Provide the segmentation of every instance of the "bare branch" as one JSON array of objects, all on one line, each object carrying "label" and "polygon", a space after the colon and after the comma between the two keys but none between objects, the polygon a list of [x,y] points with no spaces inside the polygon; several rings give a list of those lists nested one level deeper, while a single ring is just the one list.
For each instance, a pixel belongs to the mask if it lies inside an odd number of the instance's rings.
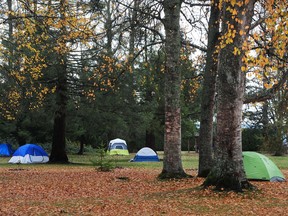
[{"label": "bare branch", "polygon": [[271,88],[267,90],[265,89],[263,90],[250,95],[246,95],[244,99],[244,104],[259,102],[262,102],[272,98],[275,94],[277,92],[281,89],[288,79],[288,71],[284,71],[286,72],[283,72],[283,75],[281,79],[278,83],[273,85],[272,88]]}]

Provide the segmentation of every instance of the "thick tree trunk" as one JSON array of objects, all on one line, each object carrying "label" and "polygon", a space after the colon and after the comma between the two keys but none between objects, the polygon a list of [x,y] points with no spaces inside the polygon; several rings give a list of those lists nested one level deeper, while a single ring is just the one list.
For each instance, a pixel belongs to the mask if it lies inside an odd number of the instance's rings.
[{"label": "thick tree trunk", "polygon": [[[241,71],[243,53],[242,46],[246,38],[251,22],[253,14],[254,0],[249,1],[243,1],[243,6],[233,5],[232,6],[230,1],[223,4],[223,35],[224,40],[221,41],[222,48],[219,53],[218,70],[219,87],[218,90],[217,133],[215,145],[216,149],[215,156],[215,164],[205,181],[203,186],[214,186],[218,189],[241,191],[247,188],[252,188],[246,178],[243,166],[241,132],[242,110],[245,83],[244,85],[245,73]],[[236,17],[232,15],[231,11],[237,10],[237,13]],[[233,40],[233,43],[227,43],[231,36]],[[234,38],[231,32],[235,32]],[[237,16],[238,20],[234,20]]]},{"label": "thick tree trunk", "polygon": [[208,44],[207,48],[206,65],[204,75],[204,79],[202,91],[201,104],[201,115],[199,136],[198,143],[199,152],[199,156],[198,177],[207,177],[213,165],[213,151],[212,147],[213,141],[213,117],[214,113],[215,93],[216,84],[217,66],[217,61],[216,46],[218,41],[219,33],[219,27],[220,11],[218,7],[219,0],[215,0],[211,7],[211,11],[209,21]]},{"label": "thick tree trunk", "polygon": [[68,158],[66,152],[66,141],[65,139],[66,129],[67,95],[68,94],[67,89],[67,76],[66,72],[67,68],[66,64],[60,64],[58,70],[58,78],[56,88],[56,109],[54,119],[53,138],[51,154],[49,160],[53,163],[66,163],[68,162]]},{"label": "thick tree trunk", "polygon": [[[53,137],[51,154],[50,155],[49,161],[53,163],[68,163],[68,157],[66,153],[66,118],[68,95],[67,69],[67,57],[66,50],[59,49],[59,53],[57,53],[57,62],[58,64],[56,68],[57,72],[56,95],[56,109],[54,119]],[[61,19],[63,22],[66,18],[67,0],[60,0],[60,13]],[[66,27],[63,23],[58,36],[62,36],[67,34]],[[60,43],[66,44],[65,39]]]},{"label": "thick tree trunk", "polygon": [[180,43],[180,30],[179,21],[181,4],[182,0],[165,0],[163,3],[165,15],[164,23],[166,36],[165,46],[166,56],[165,81],[165,132],[164,149],[163,168],[162,172],[159,177],[162,178],[177,178],[186,177],[187,175],[184,171],[182,166],[181,153],[181,120],[180,97],[180,89],[181,75],[179,69],[179,60],[181,44]]}]

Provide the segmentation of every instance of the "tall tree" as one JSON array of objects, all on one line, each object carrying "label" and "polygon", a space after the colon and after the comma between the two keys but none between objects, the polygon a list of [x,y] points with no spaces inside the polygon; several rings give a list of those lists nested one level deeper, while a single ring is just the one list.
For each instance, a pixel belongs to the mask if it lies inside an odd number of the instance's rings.
[{"label": "tall tree", "polygon": [[164,0],[163,3],[165,17],[163,21],[166,35],[165,46],[166,61],[165,64],[165,129],[164,148],[163,169],[160,175],[161,178],[165,178],[186,177],[187,175],[183,169],[181,157],[181,119],[180,96],[181,74],[179,69],[180,51],[181,46],[180,27],[179,20],[182,0]]},{"label": "tall tree", "polygon": [[[53,142],[50,161],[55,162],[68,162],[65,145],[66,106],[67,106],[70,84],[75,80],[74,71],[80,58],[75,57],[72,59],[73,49],[77,48],[79,44],[85,44],[91,36],[90,26],[91,22],[87,22],[87,14],[83,15],[85,4],[74,3],[67,0],[62,0],[59,2],[47,1],[43,4],[36,1],[17,1],[17,4],[11,4],[16,8],[10,13],[10,18],[13,14],[13,20],[16,20],[13,34],[15,45],[14,55],[18,57],[14,60],[15,68],[10,69],[7,73],[10,77],[14,78],[14,84],[11,83],[10,92],[18,90],[14,95],[15,100],[19,105],[22,99],[25,103],[21,104],[27,109],[35,109],[38,101],[38,106],[43,100],[44,96],[49,93],[55,93],[56,99]],[[20,107],[18,104],[14,115],[22,116],[19,113]],[[7,54],[10,49],[3,49]]]},{"label": "tall tree", "polygon": [[204,73],[203,78],[203,82],[201,102],[201,115],[199,137],[199,154],[198,177],[206,177],[210,171],[213,165],[213,151],[212,147],[213,143],[213,124],[214,110],[215,98],[216,86],[217,64],[217,46],[219,34],[219,24],[220,26],[219,18],[220,20],[219,0],[215,0],[212,2],[210,16],[208,24],[208,41],[206,57],[206,64]]},{"label": "tall tree", "polygon": [[244,82],[245,74],[242,70],[243,63],[242,59],[245,52],[242,48],[247,37],[253,15],[255,0],[231,1],[226,0],[222,2],[222,34],[219,48],[218,71],[218,78],[219,84],[218,91],[217,130],[215,146],[215,164],[204,182],[204,186],[214,186],[218,189],[241,191],[251,187],[251,184],[247,181],[243,167],[241,133],[242,109],[245,84]]},{"label": "tall tree", "polygon": [[68,77],[67,62],[67,49],[65,43],[67,43],[65,37],[68,33],[66,29],[67,27],[67,15],[69,5],[67,0],[60,0],[59,5],[59,23],[60,27],[57,33],[57,38],[58,48],[57,46],[58,54],[55,63],[55,69],[57,74],[56,77],[57,81],[56,82],[56,108],[54,118],[54,127],[51,153],[49,158],[50,162],[57,162],[68,163],[68,157],[66,153],[66,142],[65,138],[66,130],[66,115],[67,111],[68,91],[68,80],[67,75]]}]

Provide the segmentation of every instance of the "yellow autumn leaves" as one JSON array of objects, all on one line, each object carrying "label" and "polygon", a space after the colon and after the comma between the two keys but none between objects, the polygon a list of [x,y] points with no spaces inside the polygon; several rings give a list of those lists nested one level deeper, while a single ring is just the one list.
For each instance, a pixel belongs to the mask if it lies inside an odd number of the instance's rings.
[{"label": "yellow autumn leaves", "polygon": [[254,31],[249,38],[250,47],[254,47],[253,52],[250,52],[249,61],[247,61],[248,67],[253,68],[254,73],[259,80],[263,80],[263,75],[266,81],[262,84],[267,89],[278,83],[277,77],[283,68],[287,67],[287,59],[285,62],[285,53],[287,53],[288,39],[288,21],[287,2],[278,0],[270,0],[272,1],[267,1],[265,5],[266,13],[267,14],[265,20],[262,24],[262,26],[266,26],[264,30],[259,28]]},{"label": "yellow autumn leaves", "polygon": [[[88,40],[92,35],[91,27],[89,24],[90,20],[85,15],[84,10],[81,10],[81,7],[77,8],[76,2],[66,1],[62,1],[62,6],[58,2],[53,4],[45,2],[31,1],[17,1],[17,7],[13,7],[5,14],[7,21],[12,17],[16,19],[10,20],[13,24],[11,34],[7,36],[7,41],[13,46],[13,50],[7,46],[0,45],[0,51],[3,62],[11,62],[7,71],[7,77],[13,78],[9,81],[14,82],[13,87],[11,82],[9,93],[0,105],[4,110],[4,104],[9,103],[11,109],[1,113],[9,119],[13,119],[20,107],[23,100],[29,101],[29,110],[41,106],[46,94],[55,92],[55,88],[42,85],[40,81],[51,65],[52,57],[57,53],[60,55],[67,55],[71,50],[74,43],[88,44]],[[10,26],[6,25],[7,29]]]},{"label": "yellow autumn leaves", "polygon": [[[287,3],[286,1],[276,0],[266,1],[261,3],[255,8],[265,10],[265,15],[263,14],[261,19],[254,22],[259,24],[254,26],[251,30],[245,27],[237,31],[234,25],[244,25],[243,20],[241,20],[241,14],[237,14],[235,7],[240,7],[244,4],[248,4],[249,0],[243,1],[229,0],[221,0],[219,6],[220,9],[226,2],[229,6],[225,8],[231,15],[234,20],[234,23],[226,23],[227,32],[220,37],[220,42],[217,48],[217,52],[228,45],[232,46],[232,52],[235,56],[243,54],[242,62],[245,64],[240,68],[244,72],[254,73],[259,80],[263,80],[263,76],[268,77],[269,80],[262,85],[266,88],[270,88],[279,81],[275,78],[281,69],[287,66],[287,61],[284,59],[287,52],[288,40],[288,20]],[[241,48],[234,44],[234,39],[237,35],[245,37],[248,36]],[[245,14],[245,11],[241,12]],[[259,11],[255,13],[260,13]]]}]

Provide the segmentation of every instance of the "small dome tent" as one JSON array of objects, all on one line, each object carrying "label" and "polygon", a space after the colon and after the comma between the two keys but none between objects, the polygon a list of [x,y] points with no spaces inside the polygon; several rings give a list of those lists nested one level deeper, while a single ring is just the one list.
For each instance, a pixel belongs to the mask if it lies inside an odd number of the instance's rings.
[{"label": "small dome tent", "polygon": [[140,149],[136,154],[134,158],[129,161],[133,162],[158,162],[160,161],[158,156],[155,151],[148,147],[143,147],[145,148]]},{"label": "small dome tent", "polygon": [[115,139],[114,139],[109,142],[108,149],[108,154],[111,155],[129,155],[129,151],[128,150],[126,141],[122,139],[117,138]]},{"label": "small dome tent", "polygon": [[45,163],[49,161],[49,159],[48,155],[43,148],[37,145],[33,144],[25,144],[17,149],[14,153],[12,157],[9,161],[9,163],[15,163],[27,164],[34,163]]},{"label": "small dome tent", "polygon": [[0,156],[7,157],[11,156],[13,154],[14,150],[13,150],[11,145],[9,144],[4,143],[0,144]]},{"label": "small dome tent", "polygon": [[280,182],[285,181],[285,177],[284,176],[280,170],[275,164],[274,162],[264,155],[261,154],[256,152],[245,151],[244,153],[243,151],[243,158],[244,168],[246,175],[247,179],[256,180],[264,180],[274,182]]}]

